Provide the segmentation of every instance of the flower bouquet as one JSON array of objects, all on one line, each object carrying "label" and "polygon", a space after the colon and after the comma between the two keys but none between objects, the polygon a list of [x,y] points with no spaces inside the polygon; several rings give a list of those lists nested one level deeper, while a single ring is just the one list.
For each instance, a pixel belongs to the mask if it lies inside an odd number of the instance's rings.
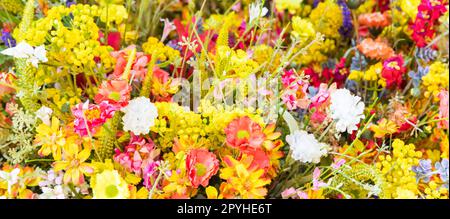
[{"label": "flower bouquet", "polygon": [[156,0],[0,0],[1,43],[0,48],[0,197],[26,199],[174,199],[188,198],[231,199],[289,198],[296,199],[429,199],[449,198],[449,129],[448,0],[442,0],[265,0],[218,1]]}]

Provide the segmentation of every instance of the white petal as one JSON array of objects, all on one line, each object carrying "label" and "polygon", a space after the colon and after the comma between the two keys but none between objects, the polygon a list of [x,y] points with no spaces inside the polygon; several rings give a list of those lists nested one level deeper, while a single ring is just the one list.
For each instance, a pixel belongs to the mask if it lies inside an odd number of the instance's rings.
[{"label": "white petal", "polygon": [[47,62],[48,60],[46,56],[46,53],[45,46],[43,45],[40,46],[35,48],[34,52],[34,56],[42,62]]}]

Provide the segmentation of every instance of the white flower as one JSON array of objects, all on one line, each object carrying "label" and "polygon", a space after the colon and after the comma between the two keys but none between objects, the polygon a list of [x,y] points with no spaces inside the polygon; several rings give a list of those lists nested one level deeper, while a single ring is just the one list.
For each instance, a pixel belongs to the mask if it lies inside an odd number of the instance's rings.
[{"label": "white flower", "polygon": [[250,24],[255,20],[266,15],[268,13],[268,9],[267,8],[262,6],[260,1],[259,0],[254,3],[251,4],[249,8],[249,22]]},{"label": "white flower", "polygon": [[360,101],[362,99],[359,97],[351,94],[349,90],[345,89],[339,89],[331,94],[331,104],[330,108],[331,112],[331,116],[336,123],[336,128],[339,132],[343,132],[347,131],[348,133],[352,133],[353,131],[358,129],[356,125],[365,117],[363,113],[365,107],[364,103]]},{"label": "white flower", "polygon": [[150,102],[150,99],[143,97],[139,97],[130,101],[128,105],[121,110],[125,113],[122,119],[124,126],[124,131],[132,131],[135,135],[145,134],[149,133],[150,129],[154,124],[154,122],[158,115],[157,109],[154,104]]},{"label": "white flower", "polygon": [[18,182],[19,179],[18,174],[20,173],[20,169],[19,168],[15,168],[10,172],[0,171],[0,181],[7,181],[8,193],[11,193],[11,187]]},{"label": "white flower", "polygon": [[286,141],[289,145],[292,151],[292,158],[299,161],[306,163],[308,162],[313,163],[319,163],[321,157],[327,154],[328,145],[321,143],[315,138],[313,134],[309,134],[305,131],[301,130],[302,131],[297,130],[290,134],[286,136]]},{"label": "white flower", "polygon": [[28,62],[32,63],[33,66],[37,68],[39,62],[47,62],[48,60],[46,56],[46,52],[44,44],[35,48],[34,48],[26,42],[22,41],[14,47],[3,50],[3,51],[0,52],[5,55],[12,56],[15,58],[22,58],[27,59]]},{"label": "white flower", "polygon": [[35,112],[36,117],[42,120],[43,123],[49,126],[50,126],[50,117],[53,112],[51,109],[45,106],[42,106],[39,110]]},{"label": "white flower", "polygon": [[66,196],[62,185],[58,185],[53,188],[49,187],[41,187],[41,189],[43,193],[38,196],[40,200],[41,199],[65,199]]}]

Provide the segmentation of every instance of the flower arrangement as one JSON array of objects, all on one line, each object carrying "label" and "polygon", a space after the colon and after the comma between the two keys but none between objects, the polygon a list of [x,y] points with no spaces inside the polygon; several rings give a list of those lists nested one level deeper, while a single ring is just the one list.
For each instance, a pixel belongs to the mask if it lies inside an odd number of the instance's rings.
[{"label": "flower arrangement", "polygon": [[106,0],[89,1],[55,0],[0,0],[1,43],[0,48],[0,198],[55,199],[178,199],[182,198],[243,199],[269,198],[298,199],[370,199],[374,198],[449,199],[449,127],[448,0],[361,1],[357,0],[190,1],[174,0],[140,1]]}]

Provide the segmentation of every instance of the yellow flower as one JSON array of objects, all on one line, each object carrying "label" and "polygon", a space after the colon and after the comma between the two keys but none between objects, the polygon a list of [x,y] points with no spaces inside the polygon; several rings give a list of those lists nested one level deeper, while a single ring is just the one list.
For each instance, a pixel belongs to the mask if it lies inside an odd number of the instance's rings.
[{"label": "yellow flower", "polygon": [[402,11],[403,11],[407,14],[409,18],[414,19],[415,19],[418,11],[418,7],[421,1],[419,0],[400,0],[399,4]]},{"label": "yellow flower", "polygon": [[324,2],[319,3],[317,7],[313,9],[310,15],[310,19],[314,26],[317,31],[323,34],[327,37],[334,38],[338,38],[340,35],[338,31],[341,26],[343,22],[343,17],[342,12],[340,8],[336,3],[331,0],[327,0]]},{"label": "yellow flower", "polygon": [[449,77],[448,70],[449,72],[448,64],[445,64],[439,61],[437,61],[430,65],[430,66],[428,74],[427,74],[422,78],[423,82],[423,85],[426,89],[425,94],[424,92],[425,97],[433,96],[435,101],[439,101],[438,95],[440,91],[444,89],[448,89],[449,85]]},{"label": "yellow flower", "polygon": [[35,143],[42,146],[38,152],[40,156],[46,156],[51,153],[55,160],[61,160],[61,153],[62,147],[66,144],[66,140],[64,131],[60,127],[60,121],[55,117],[53,117],[51,123],[51,127],[43,123],[39,125],[36,129],[37,135],[36,133]]},{"label": "yellow flower", "polygon": [[257,199],[264,198],[267,193],[267,189],[264,187],[269,184],[270,180],[263,177],[264,173],[263,169],[254,170],[250,168],[253,158],[245,155],[244,154],[239,161],[230,156],[226,156],[224,159],[226,166],[225,168],[221,169],[220,176],[223,179],[227,181],[225,187],[222,191],[228,190],[227,193],[231,192],[231,195],[237,196],[246,199]]},{"label": "yellow flower", "polygon": [[440,161],[441,154],[440,150],[436,150],[428,149],[427,151],[426,149],[426,154],[427,158],[431,160],[433,164],[434,163],[438,161]]},{"label": "yellow flower", "polygon": [[309,21],[300,17],[296,16],[292,18],[292,26],[293,30],[291,33],[292,36],[300,41],[300,45],[304,45],[315,38],[316,34],[313,24]]},{"label": "yellow flower", "polygon": [[412,166],[418,165],[419,160],[417,159],[422,157],[422,153],[418,151],[415,151],[415,146],[412,144],[405,145],[403,141],[399,139],[395,139],[392,144],[393,150],[392,156],[390,155],[381,155],[376,163],[376,167],[380,170],[383,175],[385,183],[383,191],[382,198],[412,198],[417,196],[418,192],[418,186],[416,182],[415,174],[412,170]]},{"label": "yellow flower", "polygon": [[372,125],[370,126],[370,130],[374,132],[374,137],[377,138],[382,138],[386,135],[390,135],[396,133],[398,128],[396,124],[393,122],[384,118],[378,122],[378,125]]},{"label": "yellow flower", "polygon": [[122,178],[116,170],[106,170],[101,173],[94,176],[95,183],[91,182],[91,186],[93,190],[93,199],[120,199],[129,198],[130,194],[127,183]]},{"label": "yellow flower", "polygon": [[416,199],[417,197],[417,195],[413,192],[407,189],[404,189],[400,187],[396,189],[397,196],[396,199]]},{"label": "yellow flower", "polygon": [[80,146],[76,144],[72,143],[64,146],[63,148],[64,156],[63,160],[54,162],[54,168],[55,172],[63,170],[65,171],[63,179],[64,183],[67,184],[71,182],[76,185],[81,185],[84,181],[84,174],[89,175],[94,172],[94,166],[89,163],[85,163],[89,157],[91,153],[91,148],[86,148],[80,151]]},{"label": "yellow flower", "polygon": [[275,6],[278,11],[283,11],[286,9],[288,9],[289,13],[294,14],[298,11],[302,9],[301,8],[303,0],[278,0],[276,1],[275,2]]}]

